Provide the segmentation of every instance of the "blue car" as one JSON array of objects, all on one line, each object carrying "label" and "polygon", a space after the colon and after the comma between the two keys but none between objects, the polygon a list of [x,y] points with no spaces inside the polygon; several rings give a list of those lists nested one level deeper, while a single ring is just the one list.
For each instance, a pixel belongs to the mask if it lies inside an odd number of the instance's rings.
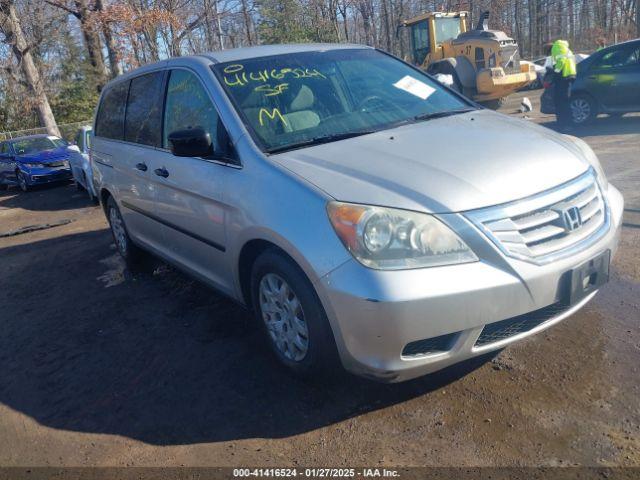
[{"label": "blue car", "polygon": [[6,190],[9,185],[17,185],[25,192],[35,185],[68,180],[72,179],[72,174],[69,162],[70,153],[68,149],[68,143],[60,138],[48,135],[33,135],[13,139],[0,142],[0,190]]}]

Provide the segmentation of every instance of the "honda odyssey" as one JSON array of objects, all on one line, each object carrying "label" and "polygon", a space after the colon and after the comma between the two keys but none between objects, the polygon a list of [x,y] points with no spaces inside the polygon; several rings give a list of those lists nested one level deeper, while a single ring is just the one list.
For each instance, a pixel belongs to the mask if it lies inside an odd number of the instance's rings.
[{"label": "honda odyssey", "polygon": [[389,382],[404,381],[504,346],[552,326],[582,308],[608,280],[610,263],[618,242],[623,204],[621,193],[609,184],[593,151],[581,140],[484,109],[434,81],[429,75],[383,52],[360,45],[304,45],[252,47],[172,59],[140,68],[112,81],[103,91],[96,116],[91,151],[94,181],[119,251],[128,262],[135,262],[142,250],[149,251],[221,291],[254,311],[265,337],[280,362],[296,372],[307,375],[326,371],[340,364],[353,373]]}]

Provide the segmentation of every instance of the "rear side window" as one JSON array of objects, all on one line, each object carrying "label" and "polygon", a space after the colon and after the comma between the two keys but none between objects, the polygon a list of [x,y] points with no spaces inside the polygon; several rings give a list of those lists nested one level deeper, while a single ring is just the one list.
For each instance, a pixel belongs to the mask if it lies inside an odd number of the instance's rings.
[{"label": "rear side window", "polygon": [[96,121],[96,135],[102,137],[119,140],[122,140],[124,136],[124,122],[126,101],[129,87],[129,82],[121,82],[108,89],[103,95]]},{"label": "rear side window", "polygon": [[639,60],[640,52],[637,47],[627,47],[625,48],[619,48],[607,53],[594,64],[594,69],[602,69],[617,68],[637,65]]},{"label": "rear side window", "polygon": [[161,133],[164,72],[155,72],[132,79],[128,97],[125,125],[125,140],[131,142],[157,147],[161,146]]}]

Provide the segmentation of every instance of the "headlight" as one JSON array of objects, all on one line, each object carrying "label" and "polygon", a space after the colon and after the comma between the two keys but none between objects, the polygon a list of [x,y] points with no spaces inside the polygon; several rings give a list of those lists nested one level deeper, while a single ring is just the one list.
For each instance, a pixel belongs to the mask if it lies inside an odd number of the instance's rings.
[{"label": "headlight", "polygon": [[67,160],[66,160],[61,163],[63,163],[63,167],[68,168],[70,168],[70,162]]},{"label": "headlight", "polygon": [[40,163],[22,163],[22,165],[27,167],[30,168],[41,168],[44,166]]},{"label": "headlight", "polygon": [[336,202],[330,202],[327,207],[329,218],[339,238],[356,259],[367,267],[384,270],[393,270],[408,269],[465,263],[477,261],[477,257],[463,241],[450,229],[432,215],[396,209]]},{"label": "headlight", "polygon": [[597,156],[586,142],[580,138],[569,135],[566,135],[581,151],[590,165],[593,167],[597,174],[597,180],[602,190],[605,191],[608,189],[608,181]]}]

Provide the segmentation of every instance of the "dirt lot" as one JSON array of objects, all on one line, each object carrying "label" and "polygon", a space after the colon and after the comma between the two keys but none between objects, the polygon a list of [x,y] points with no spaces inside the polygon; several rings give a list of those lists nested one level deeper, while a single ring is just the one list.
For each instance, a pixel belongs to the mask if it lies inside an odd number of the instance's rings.
[{"label": "dirt lot", "polygon": [[[383,385],[346,377],[330,385],[306,384],[287,375],[272,360],[251,328],[246,311],[162,264],[134,273],[125,270],[115,251],[102,211],[71,185],[42,188],[24,195],[15,189],[0,193],[0,234],[26,226],[70,220],[66,225],[0,238],[0,466],[182,466],[331,466],[430,465],[475,466],[640,465],[640,115],[618,119],[600,118],[595,125],[578,132],[598,153],[611,182],[620,188],[626,199],[625,225],[611,283],[584,310],[549,331],[489,357],[402,385]],[[522,95],[513,98],[504,110],[514,115]],[[553,125],[548,117],[530,114],[531,120]]]}]

